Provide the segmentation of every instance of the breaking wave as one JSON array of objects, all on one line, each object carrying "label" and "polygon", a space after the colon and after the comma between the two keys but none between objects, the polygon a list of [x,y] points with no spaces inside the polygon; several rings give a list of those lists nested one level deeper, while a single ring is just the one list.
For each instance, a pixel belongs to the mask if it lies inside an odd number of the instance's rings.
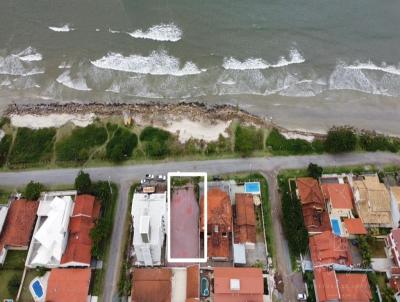
[{"label": "breaking wave", "polygon": [[68,70],[64,72],[55,80],[59,83],[63,85],[72,89],[83,91],[91,91],[92,89],[88,87],[86,81],[83,77],[73,78],[71,76],[69,70]]},{"label": "breaking wave", "polygon": [[398,75],[400,75],[400,67],[397,67],[392,65],[388,65],[384,62],[379,66],[376,65],[372,62],[370,61],[366,63],[357,63],[353,65],[346,66],[347,69],[370,70],[381,71],[387,73]]},{"label": "breaking wave", "polygon": [[42,60],[42,55],[38,53],[34,48],[28,46],[28,48],[16,54],[11,54],[4,57],[0,56],[0,74],[4,75],[21,76],[28,76],[38,74],[43,74],[45,70],[41,67],[37,66],[35,61]]},{"label": "breaking wave", "polygon": [[75,30],[75,28],[70,27],[69,23],[59,27],[51,26],[47,27],[51,30],[57,32],[69,32]]},{"label": "breaking wave", "polygon": [[128,72],[157,75],[168,75],[181,76],[198,74],[202,72],[193,62],[189,61],[185,63],[182,67],[179,59],[169,55],[164,51],[154,51],[148,56],[136,55],[124,56],[118,53],[109,53],[105,56],[97,60],[90,62],[95,66],[99,68]]},{"label": "breaking wave", "polygon": [[19,58],[20,60],[29,62],[32,61],[41,61],[43,58],[41,54],[37,52],[37,50],[30,46],[29,47],[15,55],[15,56]]},{"label": "breaking wave", "polygon": [[223,65],[222,65],[224,69],[239,70],[267,69],[268,68],[277,68],[287,66],[293,64],[297,64],[305,62],[304,58],[297,49],[291,49],[289,53],[289,58],[281,57],[276,64],[272,64],[261,58],[249,58],[243,61],[241,61],[232,57],[226,58],[224,60]]},{"label": "breaking wave", "polygon": [[142,29],[134,30],[136,31],[128,33],[129,35],[135,38],[149,39],[159,41],[168,41],[175,42],[180,40],[182,36],[182,30],[177,26],[173,23],[166,24],[162,23],[161,24],[155,25],[143,31]]}]

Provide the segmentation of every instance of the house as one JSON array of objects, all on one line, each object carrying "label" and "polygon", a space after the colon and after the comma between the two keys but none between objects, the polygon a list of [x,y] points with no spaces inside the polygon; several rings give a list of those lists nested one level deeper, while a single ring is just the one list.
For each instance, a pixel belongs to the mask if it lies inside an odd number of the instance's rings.
[{"label": "house", "polygon": [[296,178],[296,192],[297,196],[301,203],[303,216],[305,225],[310,235],[321,233],[325,231],[331,230],[331,225],[329,220],[329,216],[326,210],[324,198],[323,194],[320,187],[319,183],[316,179],[309,177],[302,178]]},{"label": "house", "polygon": [[372,175],[365,175],[360,178],[353,181],[353,193],[357,211],[364,224],[367,228],[372,227],[376,227],[389,228],[393,227],[393,222],[391,210],[391,200],[389,192],[383,183],[380,183],[378,176],[376,174]]},{"label": "house", "polygon": [[36,215],[39,204],[37,201],[30,201],[23,199],[11,201],[10,206],[4,206],[0,207],[0,264],[4,264],[8,250],[28,250],[29,244],[36,219]]},{"label": "house", "polygon": [[[232,208],[229,196],[226,192],[218,188],[212,188],[208,190],[207,201],[207,216],[208,258],[212,258],[214,260],[219,260],[226,261],[230,259],[231,255],[230,246],[231,248],[232,218]],[[201,231],[204,231],[204,197],[202,197],[200,204],[200,221]]]},{"label": "house", "polygon": [[235,230],[235,243],[244,244],[248,248],[255,249],[256,237],[256,219],[253,198],[253,194],[240,193],[235,194],[236,205],[236,209]]},{"label": "house", "polygon": [[48,279],[45,301],[70,302],[72,301],[77,302],[85,302],[89,301],[89,288],[91,276],[91,270],[88,268],[53,268],[50,272]]},{"label": "house", "polygon": [[352,263],[352,257],[349,244],[347,239],[337,236],[328,230],[324,232],[313,236],[309,238],[309,245],[311,257],[314,267],[314,268],[318,267],[335,265],[335,264],[339,265],[350,266]]},{"label": "house", "polygon": [[365,235],[367,234],[367,230],[364,225],[361,219],[359,218],[345,218],[344,220],[343,218],[342,229],[342,236],[345,237],[353,239],[358,235]]},{"label": "house", "polygon": [[134,302],[182,302],[199,301],[200,291],[200,283],[199,266],[197,265],[187,267],[169,268],[137,268],[133,270],[131,301]]},{"label": "house", "polygon": [[62,267],[75,266],[73,267],[81,266],[90,267],[91,259],[92,242],[90,234],[100,214],[100,203],[94,196],[85,194],[86,195],[78,195],[75,200],[73,211],[69,224],[69,233],[67,245],[62,257],[60,266]]},{"label": "house", "polygon": [[327,268],[317,268],[314,272],[314,285],[317,302],[329,302],[333,301],[346,302],[369,302],[372,298],[372,296],[368,281],[367,275],[358,273],[338,273]]},{"label": "house", "polygon": [[167,213],[166,192],[161,193],[152,193],[154,194],[138,193],[134,193],[131,214],[134,228],[133,237],[133,246],[136,256],[136,265],[145,266],[150,266],[161,265],[161,259],[162,249],[166,232],[166,217]]},{"label": "house", "polygon": [[395,293],[400,294],[400,229],[397,228],[392,230],[390,234],[385,238],[385,250],[391,264],[390,271],[388,274],[390,277],[390,283],[391,287],[395,290]]},{"label": "house", "polygon": [[262,270],[258,268],[242,268],[220,267],[216,267],[213,274],[214,280],[214,302],[245,302],[249,301],[256,302],[263,302],[264,286]]},{"label": "house", "polygon": [[30,268],[43,267],[52,268],[59,267],[63,255],[68,241],[69,229],[68,229],[70,218],[73,212],[74,202],[76,195],[76,191],[58,191],[56,192],[47,192],[42,195],[39,201],[39,205],[37,213],[37,219],[33,235],[26,260],[26,266]]}]

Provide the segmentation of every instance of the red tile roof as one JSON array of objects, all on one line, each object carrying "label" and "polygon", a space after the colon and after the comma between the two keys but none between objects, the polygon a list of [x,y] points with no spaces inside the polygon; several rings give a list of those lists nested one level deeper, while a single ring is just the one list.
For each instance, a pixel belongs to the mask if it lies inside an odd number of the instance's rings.
[{"label": "red tile roof", "polygon": [[46,301],[49,302],[86,302],[89,294],[89,287],[91,275],[91,270],[88,268],[83,269],[61,268],[56,268],[51,270],[48,282],[46,296]]},{"label": "red tile roof", "polygon": [[[261,269],[255,268],[239,268],[217,267],[214,270],[214,302],[244,302],[248,301],[255,302],[262,302],[263,298],[264,286],[262,273]],[[231,279],[238,279],[240,283],[240,290],[231,290],[230,285]]]},{"label": "red tile roof", "polygon": [[332,208],[343,209],[353,209],[353,195],[349,184],[328,183],[326,184],[322,184],[322,190],[325,198],[331,202]]},{"label": "red tile roof", "polygon": [[12,202],[9,209],[7,214],[6,219],[0,238],[0,247],[6,246],[17,247],[28,247],[36,219],[36,215],[39,204],[37,201],[28,201],[24,199],[20,199]]},{"label": "red tile roof", "polygon": [[398,252],[400,252],[400,230],[398,227],[397,229],[393,229],[391,232],[392,238],[393,236],[394,244]]},{"label": "red tile roof", "polygon": [[245,242],[256,243],[256,220],[254,207],[253,196],[252,194],[241,194],[237,193],[235,196],[236,202],[236,222],[235,241],[239,243],[247,243]]},{"label": "red tile roof", "polygon": [[359,218],[353,218],[351,219],[344,219],[344,221],[343,222],[349,234],[359,235],[363,235],[367,234],[367,231],[361,219]]},{"label": "red tile roof", "polygon": [[316,296],[317,295],[319,302],[331,301],[352,302],[369,302],[372,296],[366,274],[354,273],[337,273],[333,270],[330,270],[326,268],[318,268],[314,270]]},{"label": "red tile roof", "polygon": [[310,249],[311,257],[314,267],[322,265],[338,264],[349,265],[352,263],[352,258],[348,240],[335,235],[331,231],[327,231],[320,234],[318,234],[309,238],[309,245]]},{"label": "red tile roof", "polygon": [[[229,195],[225,192],[217,188],[213,188],[208,191],[207,206],[207,216],[208,221],[207,223],[209,239],[208,240],[208,257],[213,257],[230,258],[230,253],[229,234],[232,230],[232,209]],[[202,229],[204,229],[204,197],[202,197],[200,204],[200,224]]]},{"label": "red tile roof", "polygon": [[95,201],[95,197],[91,195],[85,194],[83,195],[78,195],[75,200],[73,212],[72,216],[76,216],[81,215],[92,217]]},{"label": "red tile roof", "polygon": [[134,269],[133,273],[132,284],[132,302],[171,302],[171,287],[172,271],[166,268],[156,269],[149,269],[141,268],[139,269]]},{"label": "red tile roof", "polygon": [[305,177],[303,178],[298,178],[296,179],[296,183],[299,195],[300,200],[302,204],[317,204],[324,208],[324,200],[322,192],[320,188],[319,183],[316,179],[309,177]]},{"label": "red tile roof", "polygon": [[[90,265],[91,259],[92,239],[91,241],[90,232],[93,227],[99,215],[100,206],[100,202],[96,201],[88,195],[80,195],[85,197],[84,198],[80,198],[78,204],[78,208],[75,204],[74,211],[74,216],[70,218],[69,227],[69,234],[67,246],[61,260],[61,265]],[[91,213],[86,212],[90,208]]]},{"label": "red tile roof", "polygon": [[315,233],[321,233],[325,231],[331,231],[331,225],[328,213],[325,209],[317,208],[312,204],[303,204],[302,207],[302,211],[303,215],[304,223],[308,231],[308,232]]},{"label": "red tile roof", "polygon": [[336,275],[337,277],[341,299],[342,302],[369,302],[372,298],[371,290],[370,289],[367,276],[366,274],[352,273],[341,273]]},{"label": "red tile roof", "polygon": [[315,284],[315,288],[316,296],[318,297],[318,301],[322,302],[327,301],[335,301],[339,299],[340,295],[336,277],[336,274],[334,270],[329,270],[325,268],[318,268],[314,270]]},{"label": "red tile roof", "polygon": [[199,298],[200,288],[200,276],[199,267],[198,265],[195,265],[187,267],[187,278],[186,293],[186,297],[189,298]]}]

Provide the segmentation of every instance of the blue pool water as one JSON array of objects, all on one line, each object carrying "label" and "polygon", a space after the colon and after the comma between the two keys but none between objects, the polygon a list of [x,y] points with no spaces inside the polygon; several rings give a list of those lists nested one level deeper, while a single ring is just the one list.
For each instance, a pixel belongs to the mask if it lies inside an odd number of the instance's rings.
[{"label": "blue pool water", "polygon": [[37,297],[40,298],[43,296],[43,291],[41,283],[37,280],[32,284],[32,287]]},{"label": "blue pool water", "polygon": [[339,236],[341,235],[340,227],[339,222],[337,219],[332,219],[331,222],[334,233]]},{"label": "blue pool water", "polygon": [[245,192],[245,193],[260,194],[260,183],[258,182],[247,182],[244,184]]},{"label": "blue pool water", "polygon": [[201,280],[201,296],[204,297],[208,297],[209,295],[209,281],[206,277],[202,277]]}]

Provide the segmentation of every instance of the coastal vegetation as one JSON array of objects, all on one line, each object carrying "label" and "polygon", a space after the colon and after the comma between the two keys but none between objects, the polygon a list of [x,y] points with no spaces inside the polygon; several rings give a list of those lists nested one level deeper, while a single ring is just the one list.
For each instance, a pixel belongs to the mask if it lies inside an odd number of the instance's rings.
[{"label": "coastal vegetation", "polygon": [[107,132],[104,126],[98,126],[93,124],[83,128],[76,128],[72,131],[71,135],[64,138],[57,142],[56,147],[56,153],[57,161],[66,162],[75,162],[82,163],[88,160],[90,156],[90,152],[94,147],[99,146],[105,143],[107,139]]},{"label": "coastal vegetation", "polygon": [[170,148],[168,142],[171,138],[171,134],[167,131],[153,127],[149,126],[144,128],[140,135],[140,139],[144,146],[144,150],[146,154],[149,158],[162,158],[167,156],[170,152]]},{"label": "coastal vegetation", "polygon": [[106,157],[110,160],[114,162],[120,162],[127,159],[131,156],[133,151],[136,147],[138,143],[138,138],[136,134],[132,132],[125,128],[119,127],[114,133],[112,138],[108,142],[106,146]]},{"label": "coastal vegetation", "polygon": [[252,126],[249,127],[238,125],[235,131],[235,140],[234,151],[238,153],[243,156],[247,156],[251,155],[254,151],[263,149],[263,133],[261,129],[257,129],[256,127]]},{"label": "coastal vegetation", "polygon": [[14,167],[18,167],[27,164],[47,163],[51,161],[53,147],[55,140],[56,129],[52,128],[47,128],[35,130],[27,128],[18,128],[12,147],[9,158],[9,164]]}]

